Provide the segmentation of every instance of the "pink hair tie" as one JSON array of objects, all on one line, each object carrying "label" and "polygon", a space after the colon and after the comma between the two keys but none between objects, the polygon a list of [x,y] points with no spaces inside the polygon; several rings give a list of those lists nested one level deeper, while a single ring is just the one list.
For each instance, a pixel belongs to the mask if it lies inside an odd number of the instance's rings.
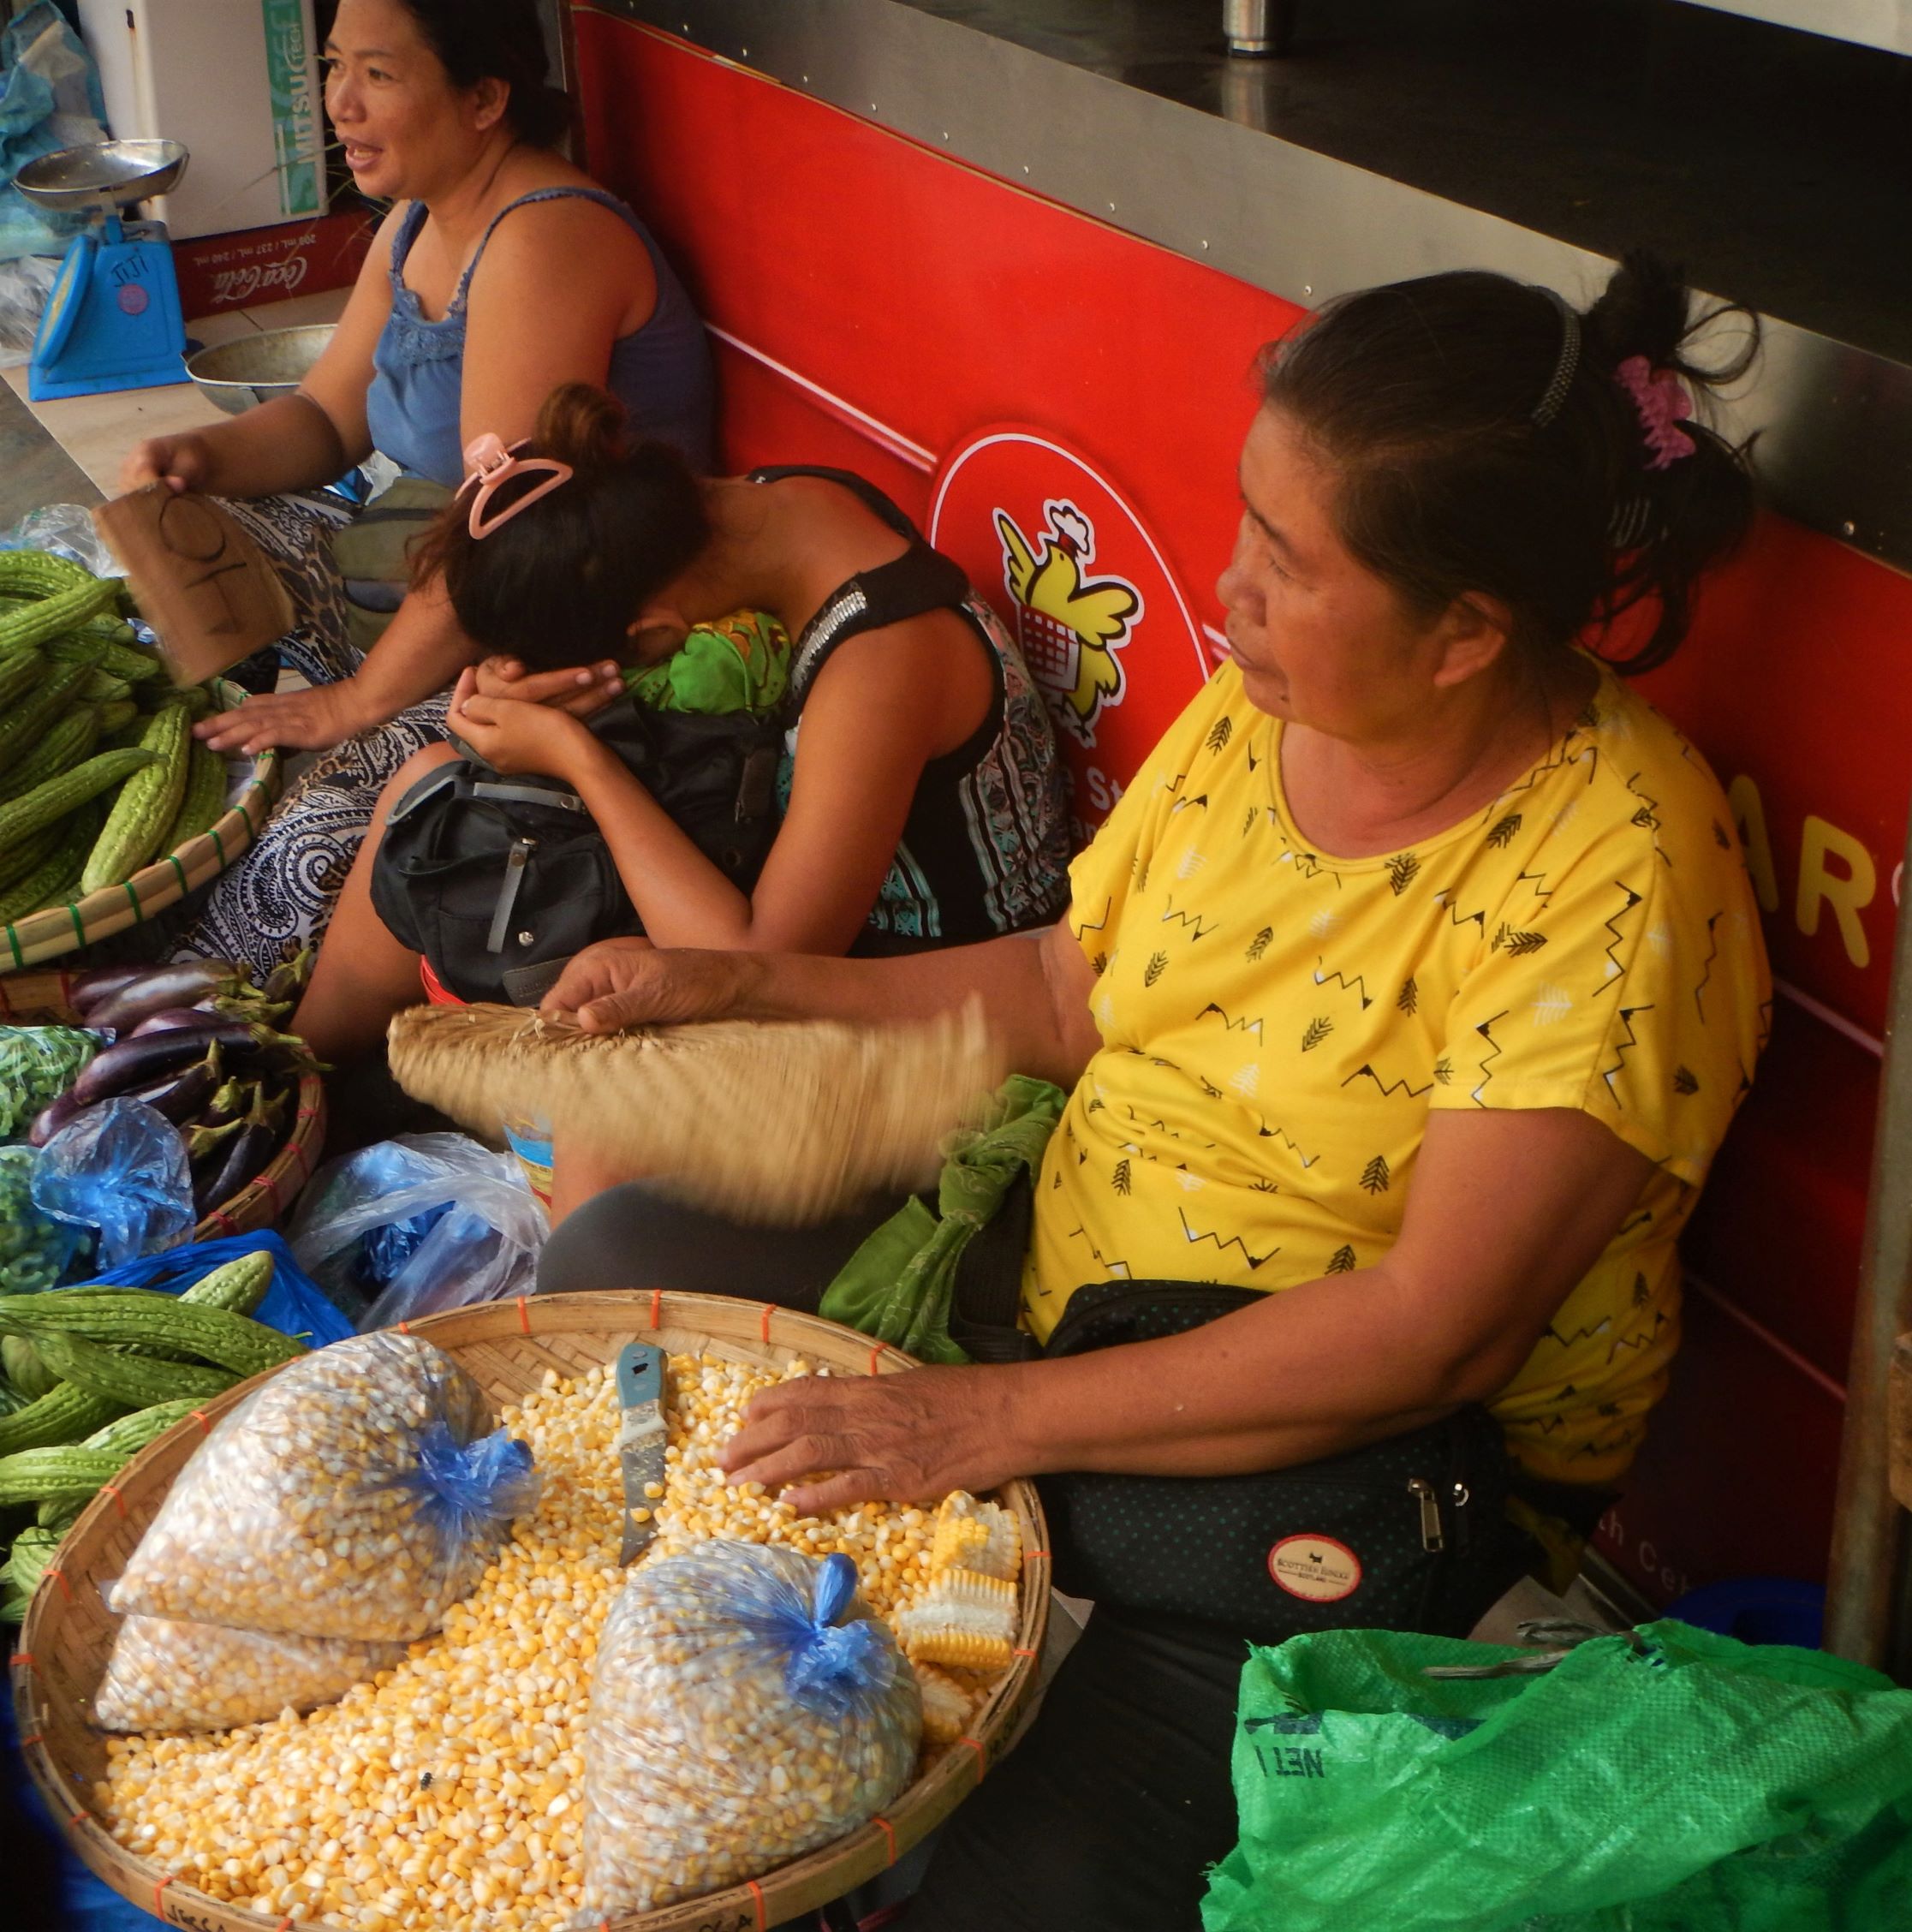
[{"label": "pink hair tie", "polygon": [[1653,454],[1646,467],[1654,471],[1664,470],[1677,460],[1695,454],[1696,444],[1678,425],[1691,419],[1693,405],[1679,377],[1671,370],[1653,371],[1645,355],[1634,355],[1619,363],[1615,377],[1634,403],[1640,418],[1646,443]]},{"label": "pink hair tie", "polygon": [[[473,440],[463,451],[468,474],[457,494],[474,490],[468,525],[472,539],[481,540],[502,527],[514,516],[572,478],[575,473],[571,465],[548,457],[521,457],[519,453],[529,446],[527,439],[507,447],[495,432],[485,432]],[[524,492],[503,509],[488,516],[487,510],[499,486],[516,476],[543,475],[545,480]]]}]

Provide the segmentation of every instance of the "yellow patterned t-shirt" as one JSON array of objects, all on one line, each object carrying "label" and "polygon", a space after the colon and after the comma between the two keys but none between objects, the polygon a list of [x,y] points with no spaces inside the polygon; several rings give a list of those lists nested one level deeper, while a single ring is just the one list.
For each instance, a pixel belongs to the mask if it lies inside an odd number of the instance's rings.
[{"label": "yellow patterned t-shirt", "polygon": [[1629,1463],[1677,1342],[1680,1293],[1674,1241],[1752,1073],[1768,1023],[1770,990],[1754,903],[1721,789],[1701,758],[1647,702],[1605,672],[1588,707],[1545,757],[1482,814],[1409,850],[1347,862],[1310,851],[1292,828],[1279,778],[1280,724],[1254,707],[1230,666],[1201,690],[1150,757],[1073,872],[1071,926],[1099,976],[1090,1003],[1103,1042],[1075,1088],[1046,1154],[1024,1293],[1027,1321],[1045,1339],[1075,1286],[1111,1279],[1205,1280],[1273,1290],[1375,1263],[1397,1237],[1429,1108],[1572,1108],[1587,1112],[1658,1164],[1635,1209],[1493,1407],[1522,1464],[1553,1481],[1609,1482]]}]

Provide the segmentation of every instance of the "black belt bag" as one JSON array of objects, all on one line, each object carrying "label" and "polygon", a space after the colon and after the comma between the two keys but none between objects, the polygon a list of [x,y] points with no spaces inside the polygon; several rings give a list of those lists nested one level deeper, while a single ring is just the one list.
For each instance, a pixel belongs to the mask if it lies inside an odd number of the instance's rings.
[{"label": "black belt bag", "polygon": [[[1056,1588],[1125,1610],[1204,1620],[1266,1644],[1312,1631],[1354,1626],[1463,1636],[1534,1558],[1534,1546],[1504,1518],[1510,1470],[1501,1429],[1484,1409],[1473,1404],[1439,1422],[1344,1454],[1270,1472],[1212,1478],[1066,1473],[1038,1480],[1052,1540]],[[1254,1291],[1176,1282],[1117,1282],[1078,1289],[1044,1352],[1050,1358],[1179,1333],[1262,1300]]]}]

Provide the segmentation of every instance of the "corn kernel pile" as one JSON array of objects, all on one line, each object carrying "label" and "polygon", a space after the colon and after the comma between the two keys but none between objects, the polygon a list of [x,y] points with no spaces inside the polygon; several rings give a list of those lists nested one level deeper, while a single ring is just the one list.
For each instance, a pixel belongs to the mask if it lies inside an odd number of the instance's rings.
[{"label": "corn kernel pile", "polygon": [[[94,1789],[100,1816],[121,1846],[214,1898],[298,1924],[323,1919],[357,1932],[555,1932],[579,1905],[582,1887],[583,1750],[593,1666],[601,1626],[628,1573],[616,1565],[622,1507],[615,1378],[606,1365],[568,1381],[553,1374],[498,1420],[532,1449],[542,1485],[537,1509],[521,1519],[469,1596],[448,1612],[439,1633],[408,1646],[403,1661],[303,1718],[287,1709],[266,1722],[197,1736],[109,1738],[106,1776]],[[676,1553],[712,1536],[783,1545],[820,1557],[840,1551],[856,1561],[866,1601],[890,1622],[927,1591],[932,1513],[878,1504],[805,1519],[755,1485],[728,1486],[717,1458],[755,1393],[782,1378],[813,1372],[800,1362],[781,1374],[707,1357],[670,1357],[669,1441],[652,1553]],[[984,1679],[921,1665],[926,1738],[959,1736],[987,1685]]]}]

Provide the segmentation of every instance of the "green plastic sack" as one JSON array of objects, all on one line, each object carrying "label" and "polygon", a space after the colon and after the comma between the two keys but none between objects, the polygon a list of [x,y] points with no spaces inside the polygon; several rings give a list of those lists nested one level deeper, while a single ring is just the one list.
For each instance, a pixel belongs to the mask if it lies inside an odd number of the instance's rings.
[{"label": "green plastic sack", "polygon": [[1253,1652],[1244,1669],[1232,1763],[1242,1834],[1237,1847],[1212,1873],[1202,1910],[1206,1932],[1904,1932],[1912,1928],[1912,1693],[1860,1667],[1802,1649],[1750,1647],[1671,1621],[1642,1626],[1643,1654],[1619,1637],[1586,1643],[1549,1673],[1479,1680],[1427,1679],[1423,1665],[1487,1662],[1523,1653],[1453,1640],[1372,1631],[1328,1631]]}]

